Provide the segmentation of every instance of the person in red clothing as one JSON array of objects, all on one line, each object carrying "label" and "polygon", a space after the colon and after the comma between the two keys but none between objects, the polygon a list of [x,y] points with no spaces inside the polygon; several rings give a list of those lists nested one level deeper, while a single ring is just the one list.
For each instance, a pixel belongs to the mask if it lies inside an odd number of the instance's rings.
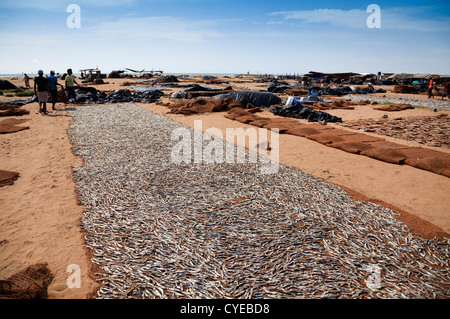
[{"label": "person in red clothing", "polygon": [[31,88],[29,82],[31,78],[25,73],[24,75],[24,79],[23,80],[25,84],[26,88]]},{"label": "person in red clothing", "polygon": [[428,97],[429,98],[434,98],[433,92],[434,82],[432,78],[431,78],[429,82]]}]

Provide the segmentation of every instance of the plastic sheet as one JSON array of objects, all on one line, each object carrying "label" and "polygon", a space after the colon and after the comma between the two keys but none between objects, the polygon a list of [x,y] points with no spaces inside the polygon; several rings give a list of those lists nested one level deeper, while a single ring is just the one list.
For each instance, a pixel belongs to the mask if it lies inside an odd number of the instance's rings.
[{"label": "plastic sheet", "polygon": [[19,90],[19,88],[7,80],[1,79],[0,80],[0,90],[10,90],[8,89],[15,90]]},{"label": "plastic sheet", "polygon": [[126,89],[117,90],[109,94],[99,91],[94,88],[88,88],[80,87],[75,89],[77,98],[77,102],[81,103],[90,104],[118,103],[134,102],[151,103],[161,99],[159,98],[165,94],[162,91],[153,89],[145,91],[131,92],[130,90]]},{"label": "plastic sheet", "polygon": [[270,110],[273,114],[281,116],[302,119],[306,119],[310,122],[328,122],[332,123],[338,122],[342,122],[342,118],[337,117],[329,114],[325,112],[315,110],[305,106],[300,103],[297,103],[287,107],[281,106],[275,107]]},{"label": "plastic sheet", "polygon": [[319,96],[314,94],[311,94],[311,95],[295,97],[293,99],[289,98],[287,99],[286,104],[286,105],[290,105],[298,103],[308,103],[312,104],[319,103],[331,103],[334,101],[330,100],[326,100]]},{"label": "plastic sheet", "polygon": [[229,97],[237,101],[246,106],[249,103],[256,107],[268,107],[281,104],[282,101],[281,98],[276,95],[269,92],[242,91],[237,91],[225,94],[216,95],[215,98],[224,99]]}]

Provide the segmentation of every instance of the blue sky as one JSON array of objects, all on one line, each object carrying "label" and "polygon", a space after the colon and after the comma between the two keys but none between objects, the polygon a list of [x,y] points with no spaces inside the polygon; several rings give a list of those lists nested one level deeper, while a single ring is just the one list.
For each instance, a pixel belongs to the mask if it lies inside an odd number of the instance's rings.
[{"label": "blue sky", "polygon": [[[168,73],[306,73],[310,71],[335,72],[398,72],[450,74],[450,1],[297,1],[147,0],[34,0],[0,0],[0,73],[36,73],[39,68],[48,73],[50,69],[63,73],[69,66],[76,71],[97,66],[104,72],[126,68],[151,70],[161,69]],[[366,11],[368,4],[378,4],[381,10],[381,28],[368,28],[367,20],[371,13]],[[66,23],[72,12],[65,12],[70,3],[80,7],[80,28],[69,28]]]}]

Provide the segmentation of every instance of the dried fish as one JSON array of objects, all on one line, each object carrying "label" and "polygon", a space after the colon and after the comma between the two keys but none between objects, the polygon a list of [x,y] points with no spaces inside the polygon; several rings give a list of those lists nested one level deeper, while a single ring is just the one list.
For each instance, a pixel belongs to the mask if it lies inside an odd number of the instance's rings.
[{"label": "dried fish", "polygon": [[[77,193],[85,209],[81,224],[86,232],[85,245],[94,252],[91,261],[101,269],[98,280],[101,284],[96,298],[379,298],[448,298],[450,289],[450,240],[424,240],[396,218],[398,214],[384,207],[370,203],[354,201],[341,189],[291,167],[280,165],[278,174],[261,174],[260,163],[173,164],[171,160],[172,132],[183,125],[131,104],[77,106],[70,112],[74,119],[69,130],[74,152],[83,158],[84,165],[73,170]],[[224,147],[239,147],[224,142]]]}]

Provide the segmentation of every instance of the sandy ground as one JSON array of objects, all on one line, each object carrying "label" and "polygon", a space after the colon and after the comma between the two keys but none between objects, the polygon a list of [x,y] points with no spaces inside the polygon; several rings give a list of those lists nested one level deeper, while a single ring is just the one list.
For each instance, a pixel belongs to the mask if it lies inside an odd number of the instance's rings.
[{"label": "sandy ground", "polygon": [[[20,176],[13,186],[0,187],[0,281],[33,264],[46,262],[55,277],[48,290],[48,297],[54,299],[90,298],[98,285],[90,276],[91,271],[88,252],[83,246],[83,236],[80,224],[83,208],[78,206],[72,176],[72,167],[82,165],[82,160],[73,155],[67,132],[71,119],[67,114],[64,104],[57,104],[57,111],[47,116],[39,115],[37,102],[23,107],[31,112],[19,118],[30,120],[24,124],[31,129],[15,133],[0,135],[0,169],[19,172]],[[380,203],[401,213],[400,219],[404,221],[416,232],[427,238],[440,237],[450,237],[450,199],[448,195],[450,188],[450,178],[407,166],[393,165],[363,156],[352,154],[325,146],[305,138],[283,134],[278,136],[280,146],[273,145],[272,156],[278,151],[280,163],[298,168],[303,171],[345,188],[356,199]],[[168,114],[169,108],[152,103],[138,105],[191,127],[195,120],[202,120],[202,129],[219,128],[224,138],[226,128],[255,128],[225,118],[223,113],[188,116]],[[356,110],[332,110],[326,112],[341,117],[346,121],[382,117],[385,113],[373,110],[372,106],[356,106]],[[67,279],[70,274],[66,269],[71,264],[79,265],[81,272],[81,288],[68,288]],[[414,109],[388,114],[397,117],[430,116],[437,114],[427,109]],[[110,84],[96,85],[97,90],[108,91],[123,88],[120,84],[130,79],[105,79]],[[250,87],[264,90],[264,84],[247,82],[245,78],[234,84],[235,88]],[[387,140],[408,145],[420,146],[416,143],[386,138]],[[19,79],[10,81],[20,86],[24,83]],[[259,115],[273,117],[269,111]],[[254,145],[242,145],[254,150]],[[449,111],[438,111],[449,115]]]},{"label": "sandy ground", "polygon": [[[75,184],[71,175],[72,167],[82,165],[81,159],[73,156],[67,132],[71,118],[66,115],[67,111],[61,110],[46,117],[39,114],[37,104],[33,103],[22,107],[30,111],[29,115],[19,117],[30,120],[22,124],[31,128],[17,133],[0,135],[0,162],[3,170],[19,172],[20,176],[13,186],[0,187],[0,280],[5,280],[18,271],[36,263],[46,262],[54,277],[53,281],[48,290],[48,298],[85,298],[94,288],[96,283],[90,280],[89,262],[83,244],[83,239],[80,226],[80,218],[84,209],[78,205],[74,190]],[[68,289],[66,282],[68,276],[67,267],[73,264],[80,266],[82,289]],[[58,105],[58,109],[65,107]]]}]

